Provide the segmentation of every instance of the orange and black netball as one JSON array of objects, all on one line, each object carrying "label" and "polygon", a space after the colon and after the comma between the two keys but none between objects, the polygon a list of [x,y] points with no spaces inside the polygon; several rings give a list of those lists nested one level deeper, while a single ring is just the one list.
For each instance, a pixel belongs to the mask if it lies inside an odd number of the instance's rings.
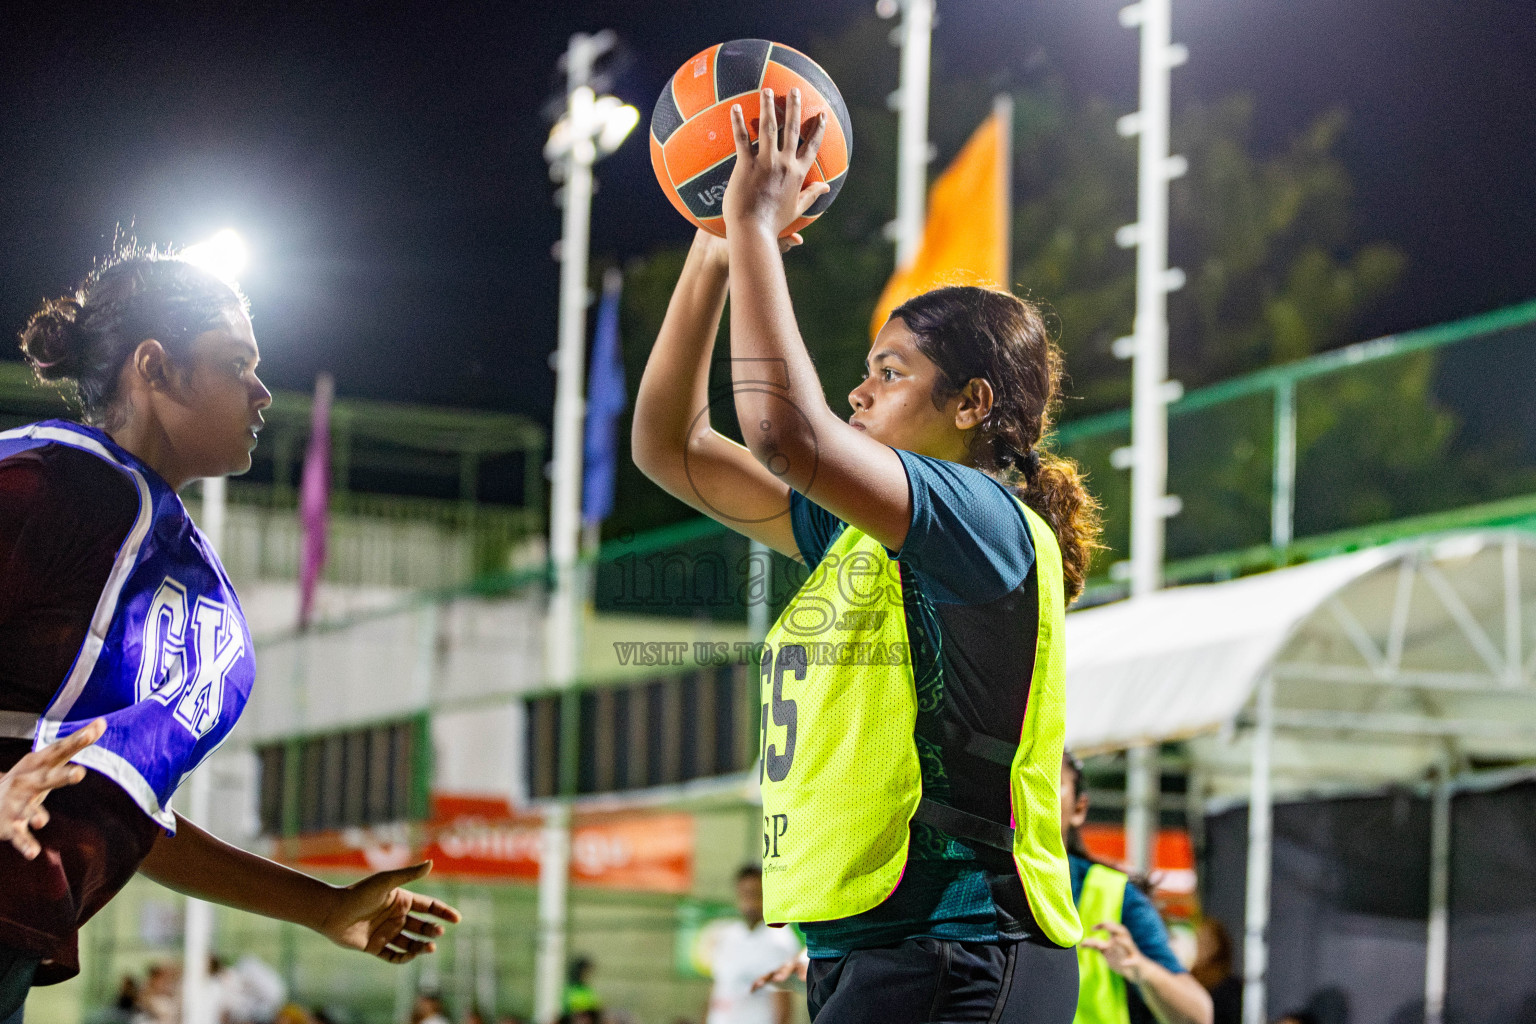
[{"label": "orange and black netball", "polygon": [[786,236],[812,223],[835,199],[846,177],[851,151],[851,126],[846,106],[833,81],[819,65],[795,49],[765,40],[745,39],[715,45],[692,57],[667,81],[654,110],[649,131],[653,167],[667,197],[685,218],[713,234],[725,235],[721,202],[736,159],[730,119],[730,106],[741,102],[754,143],[759,127],[757,91],[765,86],[774,92],[781,123],[790,89],[801,90],[803,117],[808,127],[823,111],[828,116],[824,139],[804,184],[825,180],[831,188],[783,232]]}]

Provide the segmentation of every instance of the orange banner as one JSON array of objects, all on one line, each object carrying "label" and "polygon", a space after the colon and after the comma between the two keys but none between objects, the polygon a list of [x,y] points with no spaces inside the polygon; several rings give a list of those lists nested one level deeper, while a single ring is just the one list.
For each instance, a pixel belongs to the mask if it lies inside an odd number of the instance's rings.
[{"label": "orange banner", "polygon": [[[536,881],[542,852],[541,817],[515,813],[503,799],[440,794],[434,797],[432,819],[415,825],[341,830],[304,836],[278,852],[291,864],[314,869],[381,870],[431,858],[435,876],[475,878],[490,881]],[[695,834],[693,816],[681,813],[651,814],[627,813],[576,819],[572,832],[571,881],[578,886],[681,894],[691,891]]]},{"label": "orange banner", "polygon": [[[1181,829],[1163,829],[1158,832],[1154,846],[1151,878],[1155,888],[1154,897],[1164,912],[1176,917],[1189,917],[1194,913],[1197,903],[1194,851],[1188,833]],[[1126,840],[1123,825],[1090,823],[1083,826],[1081,832],[1085,845],[1094,857],[1116,865],[1123,865],[1126,861]]]}]

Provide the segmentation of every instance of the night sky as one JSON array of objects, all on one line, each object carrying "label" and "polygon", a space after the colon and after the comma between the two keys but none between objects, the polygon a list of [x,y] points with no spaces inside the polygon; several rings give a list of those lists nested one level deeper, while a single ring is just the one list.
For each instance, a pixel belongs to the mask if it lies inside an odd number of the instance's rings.
[{"label": "night sky", "polygon": [[[549,256],[560,222],[540,149],[547,129],[540,110],[558,86],[553,67],[571,31],[615,28],[634,58],[614,90],[648,114],[665,77],[695,51],[723,39],[766,36],[809,51],[874,0],[783,0],[767,5],[630,1],[495,5],[269,4],[7,4],[0,19],[0,323],[10,337],[42,296],[61,293],[109,246],[118,223],[146,242],[194,242],[227,225],[239,229],[253,245],[253,268],[244,276],[271,386],[307,389],[318,369],[334,370],[342,394],[518,411],[547,420],[554,386],[545,359],[555,342],[557,266]],[[1342,153],[1356,181],[1360,239],[1393,241],[1410,257],[1398,296],[1370,314],[1362,337],[1436,322],[1536,297],[1536,22],[1525,0],[1175,0],[1175,39],[1190,46],[1191,63],[1175,72],[1174,103],[1248,90],[1256,97],[1260,146],[1278,146],[1322,111],[1341,105],[1352,115]],[[935,45],[943,61],[982,73],[1021,71],[1043,52],[1076,91],[1105,95],[1129,112],[1135,105],[1136,33],[1118,27],[1115,0],[940,0]],[[690,236],[655,184],[641,131],[599,167],[593,254],[623,259]]]}]

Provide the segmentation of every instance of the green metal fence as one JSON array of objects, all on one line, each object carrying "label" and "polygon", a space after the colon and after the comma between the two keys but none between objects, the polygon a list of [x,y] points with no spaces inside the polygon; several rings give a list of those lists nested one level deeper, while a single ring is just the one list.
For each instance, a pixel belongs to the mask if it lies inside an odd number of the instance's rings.
[{"label": "green metal fence", "polygon": [[[1167,522],[1168,577],[1172,583],[1217,578],[1435,529],[1521,521],[1536,514],[1536,391],[1527,383],[1536,377],[1536,301],[1456,322],[1369,341],[1190,392],[1169,405],[1169,493],[1180,496],[1183,510]],[[1089,470],[1091,486],[1105,504],[1107,550],[1096,565],[1099,595],[1108,596],[1120,562],[1127,557],[1130,481],[1121,467],[1130,438],[1130,412],[1120,411],[1063,424],[1055,444]]]},{"label": "green metal fence", "polygon": [[[1180,497],[1183,510],[1168,521],[1166,578],[1173,583],[1218,579],[1437,530],[1536,521],[1536,300],[1460,321],[1368,341],[1189,392],[1169,406],[1169,493]],[[680,555],[711,552],[729,566],[745,565],[746,542],[716,524],[702,520],[602,547],[598,570],[598,608],[615,611],[626,587],[655,582],[659,613],[741,617],[741,602],[724,602],[700,575],[682,576]],[[1128,409],[1064,423],[1054,437],[1056,448],[1080,462],[1105,509],[1106,549],[1096,561],[1088,599],[1105,601],[1125,592],[1119,569],[1128,555],[1130,486],[1126,469],[1131,419]],[[775,579],[794,582],[794,569],[775,562]]]}]

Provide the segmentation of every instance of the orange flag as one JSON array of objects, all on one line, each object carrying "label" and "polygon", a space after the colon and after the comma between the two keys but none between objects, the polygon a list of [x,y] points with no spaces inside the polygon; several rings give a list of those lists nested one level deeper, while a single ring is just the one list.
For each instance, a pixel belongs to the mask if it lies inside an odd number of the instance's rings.
[{"label": "orange flag", "polygon": [[929,190],[926,221],[920,249],[910,263],[896,270],[880,296],[871,324],[871,338],[883,327],[892,310],[911,297],[943,285],[978,285],[1007,289],[1009,282],[1011,207],[1010,198],[1012,97],[1002,96],[995,102],[993,114],[978,128],[948,168],[935,181]]}]

